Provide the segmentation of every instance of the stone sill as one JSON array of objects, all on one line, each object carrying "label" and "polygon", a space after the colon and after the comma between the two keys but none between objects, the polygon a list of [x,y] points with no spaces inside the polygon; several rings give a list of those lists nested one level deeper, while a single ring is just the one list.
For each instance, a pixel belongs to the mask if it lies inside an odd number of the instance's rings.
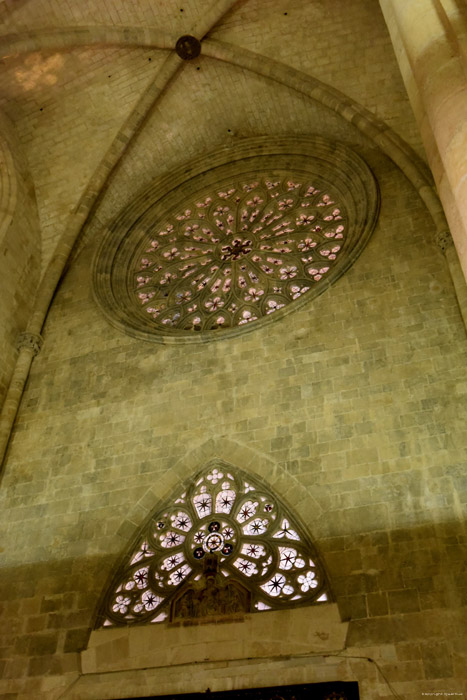
[{"label": "stone sill", "polygon": [[325,653],[344,649],[348,623],[341,621],[336,603],[322,605],[250,614],[235,620],[216,619],[209,623],[194,625],[163,623],[113,628],[102,628],[91,632],[88,648],[81,653],[82,673],[88,674],[174,666],[182,664],[237,660],[251,658],[264,658]]}]

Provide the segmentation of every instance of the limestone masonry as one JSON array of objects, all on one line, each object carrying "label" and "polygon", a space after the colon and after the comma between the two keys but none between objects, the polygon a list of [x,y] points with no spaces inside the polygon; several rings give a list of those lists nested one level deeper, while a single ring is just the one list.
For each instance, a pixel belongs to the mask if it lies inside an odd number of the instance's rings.
[{"label": "limestone masonry", "polygon": [[[462,3],[446,0],[219,0],[14,0],[0,2],[0,405],[0,520],[0,700],[106,700],[335,681],[358,681],[361,700],[467,696],[467,562],[465,516],[467,497],[466,259],[465,52],[467,13]],[[186,508],[198,528],[179,527],[171,497],[203,493],[201,481],[214,467],[250,477],[256,496],[237,486],[249,515],[214,504],[206,515],[193,499]],[[171,602],[157,625],[148,621],[159,583]],[[135,558],[149,541],[159,552],[144,569]],[[206,603],[208,582],[231,601]],[[276,503],[289,515],[288,526],[271,517]],[[227,190],[252,186],[251,201]],[[161,535],[148,529],[161,512]],[[310,594],[315,579],[326,599]],[[182,318],[183,343],[175,333]]]}]

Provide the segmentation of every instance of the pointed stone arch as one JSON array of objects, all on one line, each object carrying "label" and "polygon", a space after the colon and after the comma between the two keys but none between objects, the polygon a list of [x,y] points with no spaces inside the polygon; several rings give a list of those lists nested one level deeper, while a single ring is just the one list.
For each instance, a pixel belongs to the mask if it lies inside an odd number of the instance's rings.
[{"label": "pointed stone arch", "polygon": [[314,514],[313,521],[316,522],[324,513],[323,508],[310,492],[308,488],[297,479],[289,474],[283,466],[266,454],[226,435],[208,437],[194,444],[191,449],[184,451],[181,455],[154,484],[151,484],[141,497],[129,510],[117,533],[120,539],[122,549],[126,548],[128,543],[146,520],[150,518],[156,507],[162,508],[165,501],[176,488],[184,485],[209,462],[217,459],[226,461],[234,467],[239,467],[265,480],[276,493],[280,493],[282,498],[307,527],[310,522],[310,513]]}]

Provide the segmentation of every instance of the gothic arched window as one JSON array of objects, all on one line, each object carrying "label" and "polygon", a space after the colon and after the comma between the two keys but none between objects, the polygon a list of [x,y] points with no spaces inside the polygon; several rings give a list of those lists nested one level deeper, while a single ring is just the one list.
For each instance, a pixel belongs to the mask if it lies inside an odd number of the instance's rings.
[{"label": "gothic arched window", "polygon": [[325,602],[329,599],[329,591],[324,573],[318,561],[316,551],[294,517],[279,499],[254,477],[218,461],[207,466],[186,488],[175,495],[145,526],[135,546],[124,559],[105,598],[98,617],[98,626],[110,626],[149,622],[286,608]]}]

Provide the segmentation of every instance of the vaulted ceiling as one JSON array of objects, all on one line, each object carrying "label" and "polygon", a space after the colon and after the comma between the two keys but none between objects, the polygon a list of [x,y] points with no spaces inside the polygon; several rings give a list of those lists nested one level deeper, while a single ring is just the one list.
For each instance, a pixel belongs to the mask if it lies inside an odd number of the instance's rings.
[{"label": "vaulted ceiling", "polygon": [[[242,137],[267,134],[319,133],[336,138],[360,138],[342,117],[293,87],[301,85],[292,68],[335,88],[375,114],[422,154],[422,147],[379,6],[368,0],[311,0],[305,3],[282,0],[177,0],[111,0],[67,3],[63,0],[7,0],[0,5],[3,27],[1,40],[0,108],[13,123],[32,176],[39,216],[42,274],[61,236],[72,226],[78,207],[102,200],[94,218],[88,221],[89,236],[155,176],[209,149]],[[191,33],[204,41],[200,58],[183,62],[173,51],[178,36]],[[282,80],[287,69],[290,80]],[[110,182],[108,176],[117,165]]]}]

